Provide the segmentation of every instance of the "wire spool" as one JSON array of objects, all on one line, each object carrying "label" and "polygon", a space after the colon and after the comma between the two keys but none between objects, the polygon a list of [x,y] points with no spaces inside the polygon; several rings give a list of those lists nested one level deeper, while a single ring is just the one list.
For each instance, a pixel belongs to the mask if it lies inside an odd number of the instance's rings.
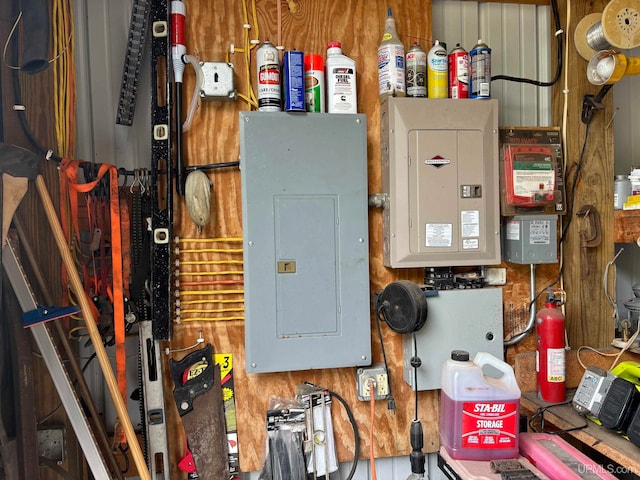
[{"label": "wire spool", "polygon": [[602,14],[596,13],[585,16],[578,24],[574,33],[574,43],[579,54],[588,62],[599,51],[613,48],[622,49],[630,49],[640,46],[640,0],[611,0],[605,8]]},{"label": "wire spool", "polygon": [[602,13],[593,13],[584,17],[578,24],[574,33],[574,42],[576,49],[582,58],[588,61],[600,50],[607,50],[611,47],[602,34],[602,30],[600,21],[602,17]]},{"label": "wire spool", "polygon": [[605,37],[612,46],[621,49],[631,49],[640,46],[640,0],[611,0],[603,11],[601,23],[603,32]]}]

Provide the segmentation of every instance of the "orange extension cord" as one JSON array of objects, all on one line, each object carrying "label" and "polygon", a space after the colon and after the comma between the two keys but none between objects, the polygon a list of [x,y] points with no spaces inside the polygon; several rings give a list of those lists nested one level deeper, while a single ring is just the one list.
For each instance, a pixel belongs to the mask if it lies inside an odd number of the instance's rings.
[{"label": "orange extension cord", "polygon": [[375,383],[371,382],[373,385],[370,384],[370,416],[371,414],[370,423],[370,443],[369,454],[370,458],[371,478],[373,480],[377,480],[377,475],[375,466],[374,445],[374,432],[375,408],[374,410],[375,402],[375,395],[373,394],[375,386]]}]

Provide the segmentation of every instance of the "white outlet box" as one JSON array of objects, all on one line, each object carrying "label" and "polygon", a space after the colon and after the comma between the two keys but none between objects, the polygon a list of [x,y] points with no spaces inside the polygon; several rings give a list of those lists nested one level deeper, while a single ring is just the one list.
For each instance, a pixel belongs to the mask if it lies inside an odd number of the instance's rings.
[{"label": "white outlet box", "polygon": [[237,94],[234,82],[234,69],[232,63],[218,62],[200,62],[204,78],[200,93],[202,100],[235,100]]}]

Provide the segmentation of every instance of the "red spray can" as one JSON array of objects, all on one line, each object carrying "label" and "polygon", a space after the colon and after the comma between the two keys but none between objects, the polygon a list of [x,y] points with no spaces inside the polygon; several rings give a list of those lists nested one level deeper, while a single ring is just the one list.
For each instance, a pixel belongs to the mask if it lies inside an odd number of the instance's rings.
[{"label": "red spray can", "polygon": [[456,46],[448,55],[449,75],[449,98],[456,99],[469,98],[469,54],[458,43]]},{"label": "red spray can", "polygon": [[565,402],[565,319],[552,292],[547,295],[544,308],[537,312],[536,319],[536,333],[537,339],[536,362],[538,396],[544,401],[554,403]]}]

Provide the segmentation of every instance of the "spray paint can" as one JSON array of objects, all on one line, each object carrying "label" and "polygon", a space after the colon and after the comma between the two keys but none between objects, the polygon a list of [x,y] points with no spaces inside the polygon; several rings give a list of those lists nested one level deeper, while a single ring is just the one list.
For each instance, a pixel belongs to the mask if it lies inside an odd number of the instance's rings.
[{"label": "spray paint can", "polygon": [[408,97],[427,97],[427,55],[424,49],[415,41],[406,54],[406,93]]},{"label": "spray paint can", "polygon": [[257,88],[258,110],[265,112],[272,112],[281,111],[281,94],[279,58],[278,51],[274,45],[267,38],[256,51],[257,74],[258,82]]},{"label": "spray paint can", "polygon": [[448,98],[448,57],[445,49],[437,39],[427,55],[427,76],[428,98]]},{"label": "spray paint can", "polygon": [[490,98],[491,74],[491,49],[480,38],[477,43],[469,53],[470,59],[470,79],[469,98],[483,99]]},{"label": "spray paint can", "polygon": [[457,43],[456,47],[450,52],[448,57],[449,71],[449,97],[453,99],[463,99],[469,97],[469,54]]},{"label": "spray paint can", "polygon": [[308,54],[304,56],[305,84],[305,107],[307,112],[314,112],[321,113],[325,112],[325,84],[324,61],[322,55],[316,54]]}]

